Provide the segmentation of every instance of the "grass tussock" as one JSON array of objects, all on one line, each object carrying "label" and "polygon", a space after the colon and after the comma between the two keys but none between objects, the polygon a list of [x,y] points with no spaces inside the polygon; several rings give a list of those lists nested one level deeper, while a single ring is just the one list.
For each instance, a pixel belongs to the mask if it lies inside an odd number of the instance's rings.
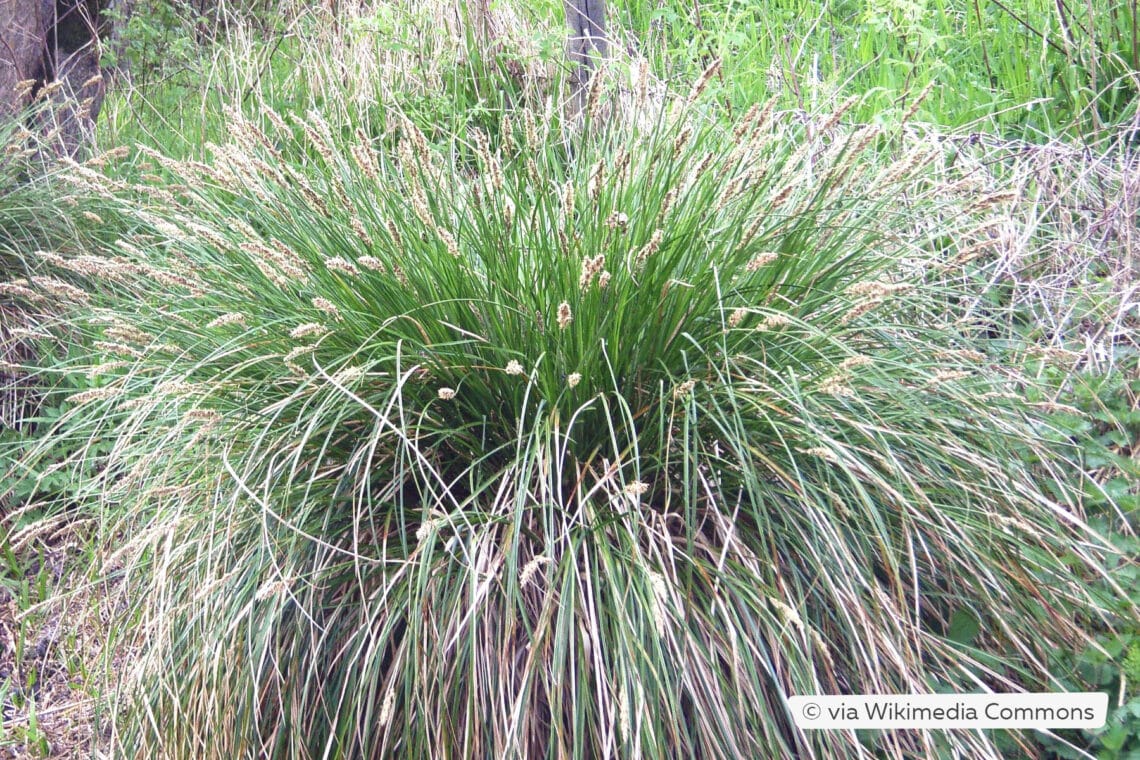
[{"label": "grass tussock", "polygon": [[795,729],[785,703],[790,694],[1049,689],[1048,651],[1083,645],[1087,624],[1107,618],[1105,542],[1087,527],[1058,446],[1009,373],[996,371],[931,304],[951,300],[945,239],[968,241],[972,218],[937,180],[947,155],[928,146],[886,166],[867,157],[886,137],[876,128],[844,129],[841,112],[802,119],[759,106],[725,128],[701,115],[699,87],[667,108],[653,105],[634,81],[635,117],[601,111],[609,93],[591,92],[582,133],[551,129],[552,110],[518,108],[487,130],[429,138],[407,118],[383,140],[313,112],[234,114],[210,161],[180,161],[146,150],[165,181],[125,188],[88,171],[73,175],[92,192],[121,200],[115,226],[130,231],[81,260],[43,253],[41,264],[86,279],[85,305],[62,319],[86,347],[65,369],[91,382],[70,396],[55,441],[114,441],[99,457],[76,445],[74,501],[105,538],[130,537],[107,561],[122,569],[135,606],[125,635],[138,656],[125,673],[112,742],[124,754],[212,757],[728,756],[995,754],[994,734],[898,732],[874,738]]}]

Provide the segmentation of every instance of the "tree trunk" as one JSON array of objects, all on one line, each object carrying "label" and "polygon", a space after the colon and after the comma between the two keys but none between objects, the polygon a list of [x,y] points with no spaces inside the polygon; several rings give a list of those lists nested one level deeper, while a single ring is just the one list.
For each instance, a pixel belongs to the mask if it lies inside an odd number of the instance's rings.
[{"label": "tree trunk", "polygon": [[29,87],[16,88],[20,83],[30,80],[43,81],[43,59],[50,22],[54,17],[54,0],[0,0],[0,119],[10,119],[26,105],[30,92],[22,93]]},{"label": "tree trunk", "polygon": [[46,96],[49,107],[38,113],[31,124],[50,148],[64,155],[75,156],[90,139],[105,90],[99,67],[100,12],[106,0],[0,0],[0,121],[13,118],[40,96]]}]

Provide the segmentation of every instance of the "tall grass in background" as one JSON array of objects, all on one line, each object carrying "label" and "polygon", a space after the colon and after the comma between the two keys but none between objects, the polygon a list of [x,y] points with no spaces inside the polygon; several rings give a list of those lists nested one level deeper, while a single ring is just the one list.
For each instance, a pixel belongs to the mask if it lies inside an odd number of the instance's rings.
[{"label": "tall grass in background", "polygon": [[[147,49],[138,64],[156,66],[168,75],[126,83],[111,94],[102,118],[101,138],[115,145],[143,143],[180,157],[200,157],[205,144],[225,140],[225,112],[236,104],[263,102],[284,110],[317,109],[332,119],[363,128],[374,137],[399,127],[386,119],[394,106],[430,136],[462,134],[469,124],[493,132],[503,108],[547,98],[565,65],[565,37],[562,5],[550,2],[467,6],[444,0],[418,2],[384,3],[351,10],[284,2],[278,3],[271,23],[280,27],[272,34],[240,14],[222,14],[226,34],[219,36],[219,43],[172,50],[158,43]],[[139,11],[139,24],[157,22]]]},{"label": "tall grass in background", "polygon": [[912,152],[889,164],[866,159],[884,135],[878,127],[842,130],[843,111],[802,118],[759,106],[726,127],[704,112],[711,68],[688,97],[664,106],[652,97],[648,72],[636,66],[624,98],[597,86],[582,130],[560,128],[556,106],[524,106],[430,137],[388,99],[383,131],[354,108],[234,111],[210,161],[182,161],[145,149],[154,181],[128,190],[91,172],[76,173],[91,191],[122,199],[116,222],[132,230],[80,264],[47,250],[38,261],[61,272],[95,271],[86,308],[62,315],[61,325],[90,350],[63,368],[93,386],[71,395],[56,440],[114,442],[97,460],[84,448],[65,461],[79,487],[68,501],[111,547],[104,569],[122,575],[136,603],[119,645],[129,652],[112,739],[119,754],[210,757],[728,756],[993,754],[999,737],[981,732],[868,736],[796,730],[784,701],[791,694],[1049,689],[1048,651],[1080,646],[1119,591],[1095,592],[1109,545],[1086,528],[1059,446],[1009,374],[991,369],[936,305],[956,295],[928,285],[970,239],[965,216],[934,179],[941,149]]},{"label": "tall grass in background", "polygon": [[715,0],[711,2],[613,3],[613,13],[634,35],[631,44],[653,58],[662,76],[686,77],[697,61],[723,57],[726,63],[719,89],[725,102],[746,109],[760,91],[781,97],[781,106],[816,110],[836,91],[866,96],[853,117],[861,123],[891,122],[910,107],[919,92],[931,88],[917,117],[945,128],[968,127],[1040,139],[1066,132],[1075,137],[1095,135],[1135,119],[1140,59],[1136,3],[1131,0],[1096,0],[1092,2],[944,2],[940,0],[780,0],[758,3],[736,0]]},{"label": "tall grass in background", "polygon": [[[892,124],[918,102],[917,119],[943,128],[991,131],[1041,142],[1062,134],[1094,142],[1129,124],[1136,133],[1138,77],[1137,10],[1133,0],[1022,3],[871,0],[779,0],[763,3],[716,0],[709,2],[611,3],[610,13],[616,49],[647,57],[657,78],[682,88],[714,59],[724,60],[723,72],[712,85],[714,95],[738,116],[755,102],[777,96],[779,108],[815,111],[831,108],[853,93],[862,99],[849,118],[858,123]],[[272,12],[219,5],[216,19],[187,18],[181,5],[159,3],[152,11],[136,11],[114,58],[129,64],[128,73],[107,102],[102,129],[104,139],[162,145],[179,155],[192,155],[204,142],[220,140],[223,108],[259,93],[276,106],[285,102],[323,108],[327,93],[351,81],[357,109],[376,103],[377,84],[426,130],[449,134],[468,121],[494,122],[493,114],[504,105],[544,93],[565,61],[563,5],[552,2],[460,6],[441,0],[412,3],[388,3],[332,14],[323,6],[271,1]],[[373,84],[359,75],[370,69]]]}]

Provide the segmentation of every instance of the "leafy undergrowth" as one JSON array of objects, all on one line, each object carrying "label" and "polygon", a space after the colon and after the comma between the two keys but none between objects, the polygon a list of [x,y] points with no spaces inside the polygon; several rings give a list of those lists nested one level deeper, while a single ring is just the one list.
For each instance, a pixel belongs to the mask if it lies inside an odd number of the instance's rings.
[{"label": "leafy undergrowth", "polygon": [[[1052,417],[1056,426],[1081,443],[1082,455],[1079,466],[1092,474],[1083,497],[1092,523],[1112,539],[1121,554],[1111,567],[1112,577],[1128,590],[1132,605],[1140,601],[1140,538],[1136,537],[1140,526],[1140,368],[1135,351],[1121,351],[1117,367],[1099,373],[1079,368],[1043,367],[1044,372],[1053,373],[1072,406],[1057,410]],[[1081,650],[1055,652],[1051,666],[1069,690],[1089,689],[1109,692],[1111,702],[1107,723],[1102,729],[1084,732],[1063,732],[1068,741],[1100,758],[1128,758],[1140,749],[1140,627],[1128,623],[1114,630],[1093,626],[1089,629],[1095,636],[1094,644]],[[1075,749],[1048,740],[1045,745],[1062,758],[1085,757]],[[1122,604],[1119,610],[1126,615],[1128,609]]]}]

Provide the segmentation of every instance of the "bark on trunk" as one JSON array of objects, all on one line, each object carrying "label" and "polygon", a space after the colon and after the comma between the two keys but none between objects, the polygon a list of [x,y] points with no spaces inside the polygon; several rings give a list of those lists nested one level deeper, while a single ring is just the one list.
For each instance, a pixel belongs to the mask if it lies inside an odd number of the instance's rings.
[{"label": "bark on trunk", "polygon": [[89,140],[103,99],[104,87],[99,67],[100,12],[106,0],[0,0],[0,121],[13,118],[40,96],[44,96],[50,106],[37,115],[32,125],[45,140],[45,145],[62,154],[75,156]]},{"label": "bark on trunk", "polygon": [[54,16],[54,0],[0,0],[0,119],[8,119],[20,111],[29,101],[30,87],[16,88],[21,83],[30,80],[43,81],[43,59],[49,26]]}]

